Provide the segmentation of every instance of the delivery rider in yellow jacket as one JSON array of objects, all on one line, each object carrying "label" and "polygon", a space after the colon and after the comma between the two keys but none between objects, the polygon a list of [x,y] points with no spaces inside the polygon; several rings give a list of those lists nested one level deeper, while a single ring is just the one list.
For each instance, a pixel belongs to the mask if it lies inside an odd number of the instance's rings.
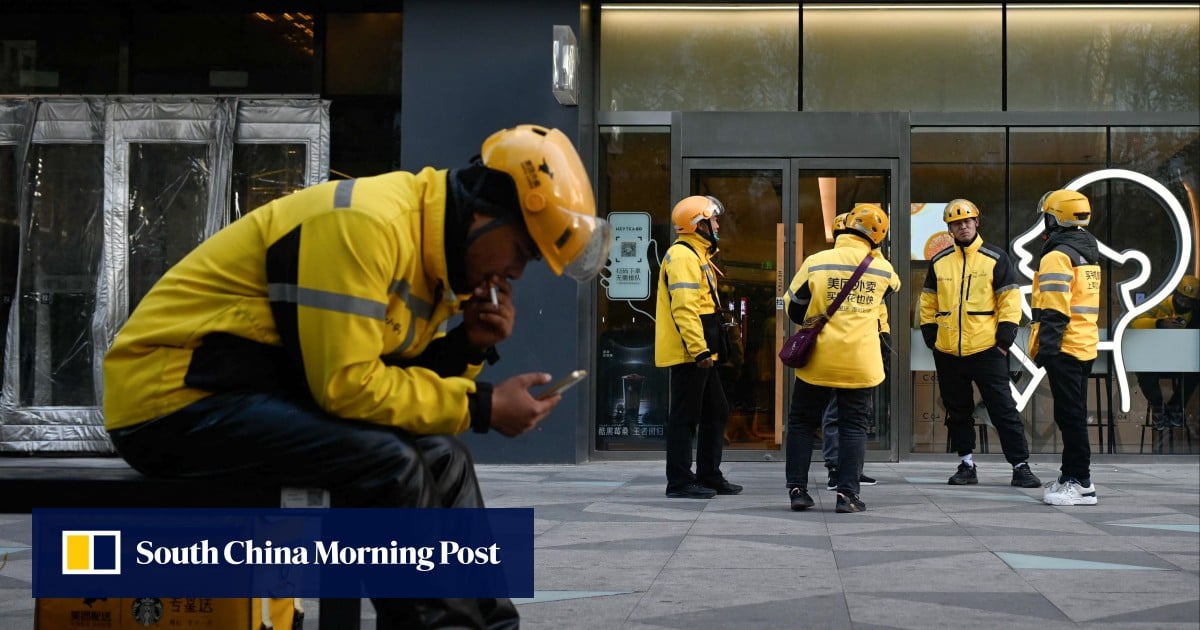
[{"label": "delivery rider in yellow jacket", "polygon": [[[682,199],[672,209],[672,223],[678,237],[665,253],[659,273],[655,328],[655,366],[670,368],[670,398],[666,432],[666,497],[707,499],[719,494],[738,494],[743,488],[726,480],[720,469],[725,429],[729,408],[716,362],[720,357],[724,340],[719,305],[717,269],[712,258],[717,251],[720,217],[725,209],[715,197],[697,195]],[[692,471],[692,438],[696,439],[696,468]]]},{"label": "delivery rider in yellow jacket", "polygon": [[[319,184],[270,202],[219,231],[174,265],[139,303],[115,339],[104,360],[104,409],[107,428],[119,453],[134,467],[150,476],[219,478],[330,489],[338,505],[366,507],[483,507],[470,455],[455,435],[468,429],[517,436],[540,423],[561,399],[536,400],[527,388],[550,381],[546,373],[519,374],[495,385],[477,380],[485,362],[497,361],[496,345],[510,335],[515,318],[511,287],[529,261],[543,257],[554,272],[586,281],[605,263],[609,226],[596,217],[591,185],[577,153],[562,132],[525,124],[492,134],[470,167],[448,171],[429,168]],[[517,623],[516,610],[508,600],[376,600],[381,627],[508,627]],[[462,324],[447,331],[450,318],[462,314]]]},{"label": "delivery rider in yellow jacket", "polygon": [[820,332],[812,355],[806,365],[796,369],[785,445],[787,459],[785,471],[791,509],[799,511],[815,505],[807,489],[814,434],[821,425],[822,412],[832,394],[838,399],[838,471],[836,512],[860,512],[867,508],[858,496],[865,448],[865,435],[871,411],[871,391],[886,378],[879,343],[879,321],[884,297],[900,288],[900,280],[888,260],[871,254],[886,238],[890,218],[878,205],[858,204],[845,220],[848,233],[836,237],[834,248],[806,257],[784,296],[789,320],[798,324],[824,313],[864,259],[871,261],[846,298]]},{"label": "delivery rider in yellow jacket", "polygon": [[[836,394],[831,396],[822,414],[822,453],[828,477],[825,489],[829,491],[836,491],[838,480],[838,424],[837,420],[838,406]],[[880,386],[886,391],[887,387],[887,377],[890,371],[891,341],[887,307],[885,302],[879,310],[879,333],[881,354],[885,371],[885,380]],[[849,211],[835,216],[831,224],[832,232],[835,239],[843,234],[850,234],[846,227],[846,221]],[[860,486],[871,486],[877,484],[877,480],[861,473],[859,477]],[[882,253],[879,248],[873,248],[870,253],[875,257],[881,257]]]},{"label": "delivery rider in yellow jacket", "polygon": [[942,399],[947,412],[946,423],[951,443],[961,460],[956,473],[947,481],[951,485],[978,484],[977,470],[972,456],[975,445],[973,383],[978,388],[1007,460],[1012,466],[1011,486],[1038,488],[1042,483],[1031,471],[1027,462],[1029,454],[1025,433],[1011,394],[1006,351],[1014,342],[1021,315],[1021,302],[1018,277],[1005,250],[984,242],[978,231],[980,212],[975,204],[965,199],[954,199],[944,209],[944,220],[955,243],[932,257],[920,299],[920,325],[925,343],[933,352]]},{"label": "delivery rider in yellow jacket", "polygon": [[1032,287],[1032,325],[1029,354],[1046,371],[1053,398],[1054,418],[1063,438],[1061,475],[1045,489],[1043,501],[1052,505],[1093,505],[1097,503],[1096,491],[1090,477],[1090,445],[1087,430],[1087,379],[1097,354],[1099,301],[1102,280],[1097,240],[1084,229],[1090,222],[1093,213],[1087,197],[1077,191],[1055,190],[1043,196],[1038,209],[1044,220],[1044,244]]},{"label": "delivery rider in yellow jacket", "polygon": [[[1138,372],[1137,377],[1140,387],[1154,411],[1155,428],[1184,427],[1185,409],[1190,398],[1200,384],[1200,376],[1196,373],[1176,373]],[[1193,275],[1184,275],[1172,294],[1148,312],[1135,319],[1131,324],[1133,328],[1148,329],[1200,329],[1200,317],[1196,316],[1200,304],[1200,279]],[[1165,378],[1173,378],[1173,389],[1171,399],[1165,403],[1159,381]]]}]

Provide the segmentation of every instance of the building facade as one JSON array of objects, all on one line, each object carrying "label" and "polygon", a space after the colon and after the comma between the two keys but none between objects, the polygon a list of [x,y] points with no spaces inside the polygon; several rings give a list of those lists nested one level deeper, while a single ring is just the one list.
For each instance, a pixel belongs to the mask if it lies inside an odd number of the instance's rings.
[{"label": "building facade", "polygon": [[[666,371],[653,367],[653,307],[658,261],[672,240],[668,212],[676,199],[709,193],[724,201],[720,290],[729,321],[737,324],[740,351],[723,367],[732,410],[726,459],[780,459],[791,375],[775,356],[789,329],[777,300],[805,255],[829,247],[831,218],[860,202],[880,203],[893,217],[886,252],[905,284],[889,305],[893,345],[890,379],[878,389],[867,458],[884,462],[947,449],[933,361],[917,334],[914,311],[929,260],[942,238],[941,206],[954,198],[969,198],[982,209],[981,236],[1008,249],[1016,261],[1043,192],[1074,184],[1091,198],[1096,211],[1091,230],[1115,255],[1105,261],[1100,323],[1113,348],[1100,353],[1090,395],[1095,452],[1164,454],[1200,452],[1195,395],[1188,425],[1170,432],[1144,428],[1147,406],[1134,373],[1161,372],[1169,395],[1171,374],[1200,372],[1200,330],[1132,330],[1130,316],[1166,296],[1183,273],[1197,274],[1200,190],[1200,5],[1087,3],[584,3],[553,0],[508,2],[411,0],[399,2],[174,2],[169,10],[137,2],[31,2],[3,8],[0,94],[35,101],[64,96],[313,99],[328,103],[328,177],[350,177],[388,170],[464,165],[490,131],[524,121],[562,128],[576,143],[592,172],[599,210],[620,227],[609,267],[593,285],[579,286],[534,264],[517,286],[518,326],[485,376],[497,380],[517,372],[589,369],[591,378],[571,393],[539,431],[515,439],[467,435],[481,462],[554,462],[661,457],[668,391]],[[9,301],[6,388],[0,412],[22,410],[23,375],[61,369],[43,377],[68,392],[91,386],[73,380],[91,364],[19,359],[46,353],[35,337],[24,343],[13,320],[34,291],[16,268],[33,235],[14,201],[0,218],[0,293]],[[1034,454],[1059,450],[1046,387],[1036,371],[1014,359],[1010,367]],[[66,393],[38,403],[52,408],[81,406]],[[77,326],[90,325],[85,298]],[[14,174],[25,158],[6,157]],[[53,451],[54,439],[28,442]]]}]

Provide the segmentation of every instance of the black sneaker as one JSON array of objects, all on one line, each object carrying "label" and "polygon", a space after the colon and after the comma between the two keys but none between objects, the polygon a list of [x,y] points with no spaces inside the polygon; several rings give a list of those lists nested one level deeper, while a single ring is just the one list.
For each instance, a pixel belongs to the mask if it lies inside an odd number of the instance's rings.
[{"label": "black sneaker", "polygon": [[960,463],[955,474],[949,478],[948,485],[971,485],[978,484],[976,465],[968,465],[965,463]]},{"label": "black sneaker", "polygon": [[847,491],[839,491],[837,495],[837,499],[835,511],[838,513],[852,513],[861,512],[866,510],[866,506],[855,493]]},{"label": "black sneaker", "polygon": [[1014,468],[1011,483],[1012,486],[1024,488],[1037,488],[1041,486],[1041,482],[1039,478],[1032,473],[1027,463],[1021,463]]},{"label": "black sneaker", "polygon": [[710,499],[717,495],[717,491],[703,486],[696,482],[690,482],[682,486],[674,488],[668,487],[666,491],[666,497],[671,498]]},{"label": "black sneaker", "polygon": [[836,491],[838,482],[838,473],[836,468],[828,468],[828,479],[824,490],[831,491]]},{"label": "black sneaker", "polygon": [[699,482],[705,487],[716,491],[717,495],[736,495],[743,491],[743,486],[738,484],[734,484],[723,478],[716,481],[705,481]]},{"label": "black sneaker", "polygon": [[1165,419],[1166,424],[1170,428],[1182,428],[1185,424],[1185,413],[1181,410],[1172,410],[1167,411]]},{"label": "black sneaker", "polygon": [[812,507],[816,504],[806,490],[802,488],[793,488],[789,490],[790,507],[792,511],[801,511]]},{"label": "black sneaker", "polygon": [[877,484],[879,482],[877,480],[866,475],[860,474],[859,482],[861,486],[872,486]]}]

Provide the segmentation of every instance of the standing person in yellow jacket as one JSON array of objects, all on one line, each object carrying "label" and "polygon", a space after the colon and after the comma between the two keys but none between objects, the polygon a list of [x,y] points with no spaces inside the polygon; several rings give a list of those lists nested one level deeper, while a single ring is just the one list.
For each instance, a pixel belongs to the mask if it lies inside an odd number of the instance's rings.
[{"label": "standing person in yellow jacket", "polygon": [[[822,453],[828,477],[825,489],[829,491],[836,491],[838,482],[838,424],[837,420],[838,406],[836,395],[831,395],[822,415]],[[886,376],[889,370],[890,353],[891,343],[887,309],[885,303],[879,311],[879,329],[881,353],[885,370],[885,378],[884,387],[886,388]],[[835,215],[831,227],[834,238],[849,232],[845,225],[849,212]],[[860,486],[871,486],[877,484],[877,480],[864,474],[860,474],[859,479]],[[871,250],[872,256],[879,257],[883,254],[877,247]]]},{"label": "standing person in yellow jacket", "polygon": [[[1155,372],[1138,372],[1137,377],[1139,385],[1155,413],[1155,428],[1184,427],[1185,409],[1190,398],[1200,384],[1200,376],[1195,373],[1176,374]],[[1185,275],[1170,296],[1151,310],[1134,320],[1130,326],[1142,329],[1200,329],[1200,318],[1196,315],[1200,302],[1200,279],[1193,275]],[[1178,376],[1170,400],[1165,403],[1159,380]]]},{"label": "standing person in yellow jacket", "polygon": [[889,217],[878,205],[858,204],[845,220],[849,233],[836,237],[834,248],[807,256],[790,285],[785,296],[787,315],[796,325],[824,313],[864,259],[870,259],[869,266],[820,332],[814,350],[805,367],[797,368],[788,420],[785,473],[791,509],[799,511],[815,505],[807,489],[814,434],[821,425],[822,412],[832,394],[838,402],[838,471],[836,511],[843,514],[866,510],[859,494],[867,427],[871,410],[871,390],[884,380],[885,372],[879,346],[879,319],[884,297],[900,289],[900,280],[888,260],[871,254],[884,241],[889,227]]},{"label": "standing person in yellow jacket", "polygon": [[1038,208],[1045,221],[1044,244],[1032,287],[1032,327],[1028,356],[1046,370],[1053,398],[1054,418],[1063,438],[1061,475],[1046,487],[1042,500],[1049,505],[1095,505],[1098,499],[1090,474],[1090,445],[1087,430],[1087,402],[1088,376],[1097,354],[1099,303],[1101,276],[1098,241],[1084,228],[1091,222],[1092,212],[1088,198],[1075,190],[1055,190],[1043,196]]},{"label": "standing person in yellow jacket", "polygon": [[[730,413],[716,361],[725,350],[715,265],[713,261],[719,239],[719,218],[725,210],[719,200],[710,196],[690,196],[677,203],[672,212],[672,222],[678,237],[665,253],[660,270],[656,305],[655,366],[670,368],[670,398],[666,432],[666,497],[708,499],[718,494],[733,495],[740,493],[743,488],[726,480],[720,469],[725,428]],[[696,440],[696,467],[692,472],[692,438]]]},{"label": "standing person in yellow jacket", "polygon": [[[529,261],[544,258],[554,272],[588,281],[606,261],[609,225],[596,217],[591,186],[578,154],[563,133],[529,124],[493,133],[469,167],[453,170],[423,169],[319,184],[267,203],[216,233],[173,266],[140,302],[118,334],[104,360],[104,407],[106,426],[119,453],[136,469],[150,476],[227,479],[330,489],[341,505],[363,507],[484,507],[469,451],[453,435],[468,430],[518,436],[544,420],[562,398],[534,399],[528,388],[550,381],[548,373],[522,373],[494,385],[477,379],[485,363],[499,359],[495,346],[509,336],[516,319],[511,289]],[[380,627],[517,627],[519,615],[509,599],[375,599]],[[447,322],[458,314],[463,322],[447,332]]]},{"label": "standing person in yellow jacket", "polygon": [[920,326],[925,343],[933,352],[942,399],[947,411],[946,423],[951,443],[961,460],[957,470],[948,480],[949,485],[978,484],[977,470],[973,458],[975,439],[973,411],[975,406],[973,384],[978,387],[985,406],[1000,439],[1005,457],[1012,466],[1011,485],[1026,488],[1038,488],[1042,483],[1028,467],[1028,443],[1010,389],[1006,351],[1014,343],[1021,316],[1021,300],[1017,275],[1005,251],[984,242],[978,231],[980,211],[967,199],[954,199],[944,209],[944,220],[955,243],[933,256],[920,297]]}]

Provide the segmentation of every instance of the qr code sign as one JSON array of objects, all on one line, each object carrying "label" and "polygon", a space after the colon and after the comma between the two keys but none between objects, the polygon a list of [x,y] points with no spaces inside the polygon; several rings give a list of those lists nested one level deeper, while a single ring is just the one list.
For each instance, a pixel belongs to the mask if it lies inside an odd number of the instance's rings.
[{"label": "qr code sign", "polygon": [[620,242],[620,256],[625,257],[632,257],[637,255],[637,243],[633,242]]}]

